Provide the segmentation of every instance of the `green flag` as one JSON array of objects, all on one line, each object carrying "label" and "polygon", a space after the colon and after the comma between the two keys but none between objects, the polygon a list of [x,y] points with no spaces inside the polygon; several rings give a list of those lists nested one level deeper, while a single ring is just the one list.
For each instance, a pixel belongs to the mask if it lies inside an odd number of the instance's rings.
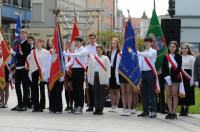
[{"label": "green flag", "polygon": [[145,36],[151,37],[154,41],[152,47],[157,50],[157,58],[155,66],[156,66],[156,70],[159,71],[162,66],[163,60],[165,53],[167,53],[167,51],[166,42],[162,31],[161,26],[158,19],[155,9],[154,7],[152,14],[152,16],[149,27],[148,28],[147,35]]}]

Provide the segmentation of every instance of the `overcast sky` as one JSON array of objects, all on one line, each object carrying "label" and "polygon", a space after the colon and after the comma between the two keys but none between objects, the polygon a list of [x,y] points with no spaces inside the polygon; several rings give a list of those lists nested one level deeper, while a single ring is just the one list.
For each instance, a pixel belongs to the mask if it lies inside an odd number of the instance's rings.
[{"label": "overcast sky", "polygon": [[[148,17],[151,17],[153,6],[153,0],[118,0],[118,3],[119,9],[122,9],[125,16],[127,16],[128,12],[127,14],[127,9],[131,10],[130,11],[131,17],[141,17],[144,11],[146,11]],[[158,15],[165,15],[167,13],[168,7],[168,1],[170,0],[156,0],[156,11]]]}]

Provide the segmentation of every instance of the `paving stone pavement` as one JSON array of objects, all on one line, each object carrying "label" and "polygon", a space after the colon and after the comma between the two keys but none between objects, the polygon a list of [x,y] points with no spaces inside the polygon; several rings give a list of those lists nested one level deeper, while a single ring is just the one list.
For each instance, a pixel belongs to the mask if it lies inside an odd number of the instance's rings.
[{"label": "paving stone pavement", "polygon": [[153,119],[148,118],[140,118],[135,114],[128,117],[124,117],[120,116],[121,108],[118,113],[112,113],[108,112],[109,108],[105,108],[103,116],[95,116],[91,113],[84,112],[84,114],[79,115],[75,115],[71,113],[64,112],[61,114],[50,114],[47,109],[42,113],[32,113],[30,109],[26,112],[11,112],[10,110],[16,103],[16,97],[13,89],[9,101],[9,109],[0,109],[0,132],[170,132],[200,132],[200,115],[190,115],[187,117],[180,117],[176,120],[168,120],[164,119],[165,115],[159,114],[157,118]]}]

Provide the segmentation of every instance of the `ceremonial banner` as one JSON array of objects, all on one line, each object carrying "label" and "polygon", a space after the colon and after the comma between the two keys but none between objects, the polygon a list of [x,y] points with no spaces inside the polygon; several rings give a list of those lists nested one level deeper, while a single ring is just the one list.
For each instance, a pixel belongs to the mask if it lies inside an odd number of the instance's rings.
[{"label": "ceremonial banner", "polygon": [[62,56],[62,41],[60,31],[60,27],[58,22],[57,21],[54,31],[53,44],[52,61],[50,72],[49,86],[49,90],[52,90],[53,87],[55,82],[61,78],[63,76],[64,72],[64,60]]},{"label": "ceremonial banner", "polygon": [[[139,65],[139,62],[137,54],[137,50],[135,46],[135,39],[134,30],[132,26],[131,22],[130,20],[126,22],[126,26],[125,35],[124,44],[123,46],[121,60],[119,66],[119,72],[133,87],[137,87],[139,85],[141,78],[141,73]],[[133,52],[129,52],[130,49]]]},{"label": "ceremonial banner", "polygon": [[5,38],[4,40],[2,29],[0,32],[0,60],[1,58],[0,67],[0,88],[4,88],[5,82],[5,76],[4,67],[7,63],[10,57],[10,52],[6,43]]},{"label": "ceremonial banner", "polygon": [[77,18],[75,15],[74,22],[72,30],[72,34],[70,42],[70,48],[72,51],[73,53],[75,50],[75,44],[74,39],[78,36],[80,36],[78,25]]},{"label": "ceremonial banner", "polygon": [[153,10],[151,19],[150,24],[148,28],[147,35],[145,36],[151,37],[154,41],[152,47],[157,50],[157,57],[155,66],[157,71],[159,71],[162,66],[163,61],[164,57],[167,52],[166,42],[162,31],[161,26],[158,19],[155,9],[155,7]]}]

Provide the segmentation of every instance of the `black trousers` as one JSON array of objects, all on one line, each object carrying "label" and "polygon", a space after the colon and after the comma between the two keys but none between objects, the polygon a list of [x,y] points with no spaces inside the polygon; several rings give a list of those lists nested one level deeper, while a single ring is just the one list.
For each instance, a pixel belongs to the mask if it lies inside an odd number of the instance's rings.
[{"label": "black trousers", "polygon": [[[28,74],[27,69],[26,71],[23,67],[23,69],[16,69],[15,78],[15,88],[18,102],[18,106],[20,107],[27,106],[28,99],[27,95],[28,97],[28,83],[26,78],[28,78]],[[22,94],[21,85],[22,84],[23,93],[23,97],[22,99]]]},{"label": "black trousers", "polygon": [[94,93],[93,86],[92,85],[88,83],[88,89],[89,93],[88,91],[89,95],[89,107],[93,108],[94,106]]},{"label": "black trousers", "polygon": [[[39,86],[38,82],[39,80],[39,72],[38,70],[32,73],[32,79],[33,95],[33,99],[34,109],[38,110],[39,109],[44,109],[45,107],[45,84],[44,82],[40,82],[40,89]],[[40,91],[40,96],[39,93],[39,89]],[[40,97],[40,102],[39,100]]]},{"label": "black trousers", "polygon": [[142,71],[142,85],[141,90],[142,96],[143,108],[143,112],[148,113],[149,113],[149,107],[151,107],[152,111],[153,112],[157,112],[157,104],[156,97],[154,93],[154,88],[155,78],[152,72],[153,71]]},{"label": "black trousers", "polygon": [[85,72],[83,68],[73,68],[72,71],[72,84],[74,96],[75,107],[79,107],[78,106],[83,108],[84,104],[84,91],[83,87],[84,81],[84,74]]},{"label": "black trousers", "polygon": [[103,111],[105,100],[105,91],[106,85],[101,85],[99,81],[99,76],[98,72],[95,72],[94,81],[93,90],[94,88],[94,101],[95,111]]},{"label": "black trousers", "polygon": [[62,112],[63,107],[62,100],[62,94],[63,86],[63,82],[56,81],[51,91],[50,90],[49,101],[49,110],[52,112]]},{"label": "black trousers", "polygon": [[[34,97],[33,93],[33,89],[31,80],[30,80],[28,76],[26,79],[28,87],[27,85],[28,89],[27,90],[27,96],[28,100],[27,102],[28,104],[27,103],[28,107],[29,107],[33,105],[33,95]],[[28,71],[27,70],[27,72],[28,72]]]}]

